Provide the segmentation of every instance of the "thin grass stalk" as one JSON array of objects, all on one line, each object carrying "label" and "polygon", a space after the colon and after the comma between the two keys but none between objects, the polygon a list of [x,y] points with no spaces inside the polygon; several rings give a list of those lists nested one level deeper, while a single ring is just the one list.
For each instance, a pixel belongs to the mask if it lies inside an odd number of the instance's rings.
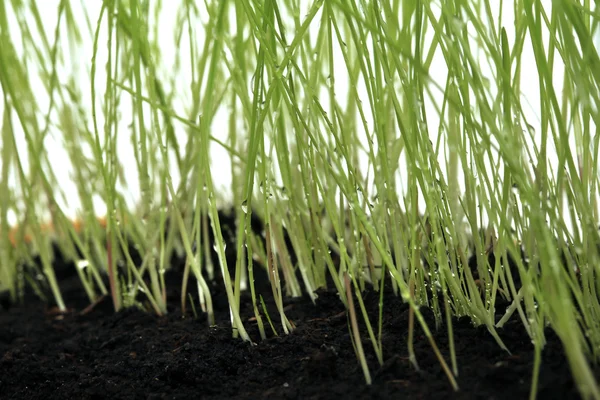
[{"label": "thin grass stalk", "polygon": [[372,380],[363,349],[361,336],[359,331],[358,322],[354,305],[350,280],[347,273],[345,273],[344,278],[347,300],[348,313],[349,315],[351,328],[353,335],[353,341],[356,348],[356,352],[364,374],[367,385],[371,385]]}]

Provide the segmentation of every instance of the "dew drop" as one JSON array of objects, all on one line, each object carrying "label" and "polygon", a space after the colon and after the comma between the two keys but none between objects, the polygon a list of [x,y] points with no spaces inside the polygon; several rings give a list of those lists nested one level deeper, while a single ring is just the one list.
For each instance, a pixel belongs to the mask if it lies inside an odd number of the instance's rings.
[{"label": "dew drop", "polygon": [[85,259],[83,259],[78,261],[77,261],[76,265],[78,269],[83,270],[85,270],[89,265],[89,261]]},{"label": "dew drop", "polygon": [[281,189],[281,199],[284,200],[289,200],[289,196],[287,188],[284,186],[282,186]]}]

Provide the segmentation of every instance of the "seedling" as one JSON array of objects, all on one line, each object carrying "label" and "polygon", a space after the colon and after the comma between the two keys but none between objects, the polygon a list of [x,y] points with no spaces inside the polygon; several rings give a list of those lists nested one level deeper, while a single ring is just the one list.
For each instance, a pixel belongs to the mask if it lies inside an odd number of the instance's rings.
[{"label": "seedling", "polygon": [[[600,392],[590,366],[600,358],[600,309],[597,280],[599,262],[598,147],[600,64],[597,45],[598,16],[588,3],[514,1],[511,18],[503,17],[507,7],[485,1],[419,2],[338,1],[182,2],[170,31],[162,31],[160,3],[135,0],[98,2],[98,9],[76,9],[68,2],[60,2],[55,36],[48,36],[38,4],[0,4],[0,82],[2,93],[0,216],[0,296],[17,303],[27,289],[47,294],[61,311],[67,310],[53,264],[52,242],[73,261],[91,305],[108,294],[116,311],[133,304],[159,316],[169,313],[166,276],[175,257],[185,258],[180,303],[185,314],[189,303],[195,316],[206,314],[209,325],[216,323],[212,294],[216,280],[226,291],[232,334],[252,343],[247,323],[257,323],[260,338],[293,332],[295,325],[285,314],[287,297],[308,296],[317,303],[317,288],[335,288],[347,311],[353,343],[367,384],[372,376],[365,355],[372,351],[379,366],[385,361],[383,316],[388,288],[410,306],[406,352],[414,368],[420,367],[414,349],[416,331],[423,332],[453,388],[462,365],[454,345],[453,317],[467,317],[476,325],[485,326],[500,347],[507,349],[496,329],[517,318],[532,341],[536,358],[531,396],[535,398],[546,327],[555,331],[561,339],[577,385],[584,398],[600,398]],[[61,178],[54,175],[55,156],[45,147],[53,136],[59,136],[79,204],[77,222],[69,222],[69,206]],[[450,363],[442,353],[421,311],[432,309],[437,326],[446,325]],[[92,52],[83,84],[67,50],[84,47]],[[372,290],[379,296],[379,315],[369,315],[362,296]],[[247,289],[251,292],[253,319],[242,319],[240,298]],[[175,58],[168,56],[161,37],[175,37]],[[524,96],[526,81],[538,82],[535,97]],[[231,184],[221,191],[222,169],[231,169]],[[273,296],[277,312],[268,314],[263,295]],[[539,98],[539,115],[528,112],[528,102]],[[269,285],[258,287],[256,280],[264,272]],[[508,304],[505,315],[498,318],[499,304]],[[133,188],[138,192],[137,204],[128,200]]]}]

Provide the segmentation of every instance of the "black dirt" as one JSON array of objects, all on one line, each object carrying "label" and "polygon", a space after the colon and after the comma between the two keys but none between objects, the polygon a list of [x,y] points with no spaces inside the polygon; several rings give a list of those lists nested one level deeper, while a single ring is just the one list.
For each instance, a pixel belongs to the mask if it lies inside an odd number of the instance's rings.
[{"label": "black dirt", "polygon": [[[70,312],[60,313],[30,294],[24,304],[11,306],[4,302],[0,308],[0,399],[224,399],[228,398],[255,399],[269,398],[300,399],[524,399],[529,396],[534,357],[533,346],[518,319],[514,318],[498,332],[511,353],[502,350],[485,327],[475,327],[468,319],[454,319],[453,326],[459,371],[457,379],[460,390],[454,393],[421,328],[416,326],[414,346],[419,371],[409,361],[407,348],[409,309],[389,288],[385,292],[382,331],[384,366],[378,363],[363,321],[359,321],[363,331],[363,344],[374,382],[368,387],[354,351],[347,312],[335,291],[320,289],[316,305],[308,298],[285,300],[285,313],[297,328],[288,335],[284,334],[263,274],[257,276],[257,285],[268,306],[278,336],[274,335],[265,318],[268,339],[261,342],[249,293],[243,294],[241,311],[245,325],[255,343],[251,344],[232,337],[225,292],[220,284],[212,285],[217,325],[209,328],[205,314],[194,317],[189,306],[185,315],[178,306],[180,299],[181,266],[177,265],[167,273],[169,313],[162,318],[133,307],[115,314],[109,297],[90,308],[76,275],[62,277],[61,288]],[[538,387],[538,399],[573,399],[579,397],[559,338],[548,329]],[[436,330],[434,316],[427,309],[421,309],[445,360],[450,361],[447,328],[442,324]],[[367,290],[363,295],[376,334],[379,293]]]}]

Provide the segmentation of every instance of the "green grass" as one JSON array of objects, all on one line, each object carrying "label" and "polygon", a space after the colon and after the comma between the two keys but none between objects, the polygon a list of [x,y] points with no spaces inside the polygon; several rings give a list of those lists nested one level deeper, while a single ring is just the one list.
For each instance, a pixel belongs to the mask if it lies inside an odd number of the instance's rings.
[{"label": "green grass", "polygon": [[[589,367],[600,359],[598,216],[598,147],[600,62],[597,45],[600,12],[589,2],[554,1],[551,6],[528,0],[510,3],[456,0],[437,4],[413,1],[321,1],[207,2],[181,1],[170,24],[159,22],[166,16],[162,2],[112,0],[93,11],[61,0],[54,27],[36,6],[8,0],[0,5],[0,80],[2,97],[0,229],[5,239],[16,223],[14,247],[7,239],[0,242],[0,288],[18,302],[28,284],[37,290],[48,284],[57,307],[66,309],[52,269],[50,238],[40,227],[51,220],[60,246],[67,256],[85,255],[77,271],[90,302],[109,293],[116,310],[135,305],[141,291],[152,313],[167,313],[165,275],[173,251],[187,257],[181,304],[214,319],[208,280],[220,269],[224,275],[234,334],[250,341],[238,311],[241,291],[250,289],[262,337],[266,328],[284,334],[295,328],[284,314],[283,297],[301,295],[302,284],[310,296],[331,277],[349,311],[356,353],[369,382],[364,353],[372,350],[383,363],[381,318],[368,319],[360,293],[370,285],[378,291],[386,278],[412,309],[408,352],[415,367],[419,364],[412,351],[412,331],[417,323],[425,330],[452,386],[460,367],[451,343],[449,360],[442,358],[418,307],[432,307],[438,321],[447,320],[449,339],[453,339],[451,316],[465,316],[487,329],[504,347],[495,330],[509,318],[519,318],[534,343],[538,374],[546,326],[560,335],[578,387],[585,398],[600,398],[600,391]],[[238,223],[236,264],[227,265],[218,209],[233,204]],[[257,267],[268,270],[280,318],[263,320],[262,294],[255,291],[253,275]],[[64,194],[65,181],[52,172],[57,155],[45,150],[52,139],[58,141],[70,166],[73,191]],[[511,271],[486,260],[489,252],[516,259],[522,287],[517,291]],[[83,231],[78,234],[69,222],[71,207],[65,199],[76,197]],[[504,320],[494,320],[496,300],[502,296],[513,302]],[[265,223],[266,247],[249,226],[253,212]],[[360,323],[366,326],[372,349],[362,347],[357,336]],[[216,171],[231,169],[231,183],[224,191]],[[481,280],[476,282],[465,262],[474,254]],[[41,258],[40,270],[22,267],[35,251]],[[287,230],[298,262],[293,266],[283,238]],[[136,266],[129,253],[128,242],[143,254],[143,263]],[[525,269],[519,245],[537,268]],[[98,225],[99,206],[106,209],[106,227]],[[191,292],[197,293],[201,304],[187,304]],[[214,245],[220,263],[213,265],[209,254]],[[137,205],[129,201],[129,192],[139,193]],[[568,252],[566,269],[561,264],[560,252]],[[340,263],[334,263],[329,248],[340,254]],[[422,258],[440,267],[426,270]],[[80,50],[91,51],[91,58],[80,59]],[[191,274],[197,279],[197,286],[187,284]],[[440,310],[436,295],[448,306]],[[427,293],[427,284],[440,289]]]}]

